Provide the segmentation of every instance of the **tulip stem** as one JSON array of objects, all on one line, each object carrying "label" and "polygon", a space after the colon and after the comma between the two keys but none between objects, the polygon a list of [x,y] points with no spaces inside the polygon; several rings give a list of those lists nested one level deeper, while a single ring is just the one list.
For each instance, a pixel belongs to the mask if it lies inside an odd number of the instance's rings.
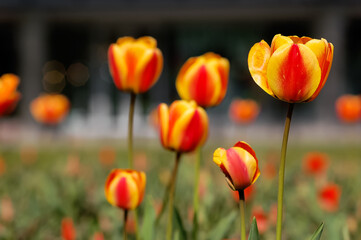
[{"label": "tulip stem", "polygon": [[172,240],[172,224],[174,208],[173,205],[175,192],[176,180],[181,153],[177,151],[176,155],[175,164],[173,169],[172,176],[170,184],[169,200],[168,205],[169,203],[168,222],[166,235],[166,239],[168,240]]},{"label": "tulip stem", "polygon": [[128,210],[124,210],[124,220],[123,235],[123,240],[127,240],[127,233],[126,229],[128,217]]},{"label": "tulip stem", "polygon": [[194,186],[193,203],[194,214],[193,217],[193,233],[192,231],[193,240],[197,240],[198,222],[197,215],[198,217],[199,198],[199,189],[200,169],[201,161],[202,157],[201,152],[201,147],[198,147],[196,151],[196,155],[195,172]]},{"label": "tulip stem", "polygon": [[132,169],[133,167],[133,127],[134,111],[136,96],[136,94],[132,92],[130,94],[130,103],[128,119],[128,167]]},{"label": "tulip stem", "polygon": [[243,189],[238,191],[239,197],[239,203],[240,213],[241,231],[241,240],[246,240],[246,235],[245,218],[245,198]]},{"label": "tulip stem", "polygon": [[285,167],[288,138],[291,121],[294,105],[294,103],[289,103],[288,108],[284,131],[282,146],[281,152],[281,156],[279,172],[279,176],[278,197],[277,219],[277,221],[276,240],[281,240],[282,236],[282,227],[283,203],[284,185]]}]

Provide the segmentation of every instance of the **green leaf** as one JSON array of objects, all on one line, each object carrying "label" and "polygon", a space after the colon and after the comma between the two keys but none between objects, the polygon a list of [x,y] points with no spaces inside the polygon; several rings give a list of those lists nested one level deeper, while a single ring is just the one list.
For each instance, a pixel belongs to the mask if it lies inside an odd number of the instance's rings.
[{"label": "green leaf", "polygon": [[144,209],[144,213],[143,222],[140,234],[142,240],[153,240],[154,238],[154,227],[155,223],[156,215],[152,202],[153,201],[149,198],[148,198],[145,205]]},{"label": "green leaf", "polygon": [[250,231],[249,235],[248,240],[259,240],[260,238],[258,229],[257,222],[255,217],[253,217],[253,218]]},{"label": "green leaf", "polygon": [[179,240],[186,240],[187,238],[187,233],[184,227],[181,217],[177,208],[175,206],[174,208],[174,217],[176,225],[177,229],[178,227],[179,236]]},{"label": "green leaf", "polygon": [[313,234],[311,238],[311,240],[320,240],[323,230],[324,226],[324,223],[321,223],[319,227],[317,229]]},{"label": "green leaf", "polygon": [[212,240],[216,240],[223,239],[231,227],[234,227],[233,222],[234,222],[237,215],[237,212],[233,211],[230,214],[221,220],[219,222],[213,229],[213,230],[209,232],[208,237],[207,239]]}]

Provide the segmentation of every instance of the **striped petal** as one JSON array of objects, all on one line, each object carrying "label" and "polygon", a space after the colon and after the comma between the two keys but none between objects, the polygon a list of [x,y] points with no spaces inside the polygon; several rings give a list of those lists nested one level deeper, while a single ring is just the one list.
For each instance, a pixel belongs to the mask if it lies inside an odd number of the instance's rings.
[{"label": "striped petal", "polygon": [[166,104],[162,103],[158,106],[158,113],[159,125],[161,142],[163,146],[168,147],[168,141],[169,123],[169,112],[168,107]]}]

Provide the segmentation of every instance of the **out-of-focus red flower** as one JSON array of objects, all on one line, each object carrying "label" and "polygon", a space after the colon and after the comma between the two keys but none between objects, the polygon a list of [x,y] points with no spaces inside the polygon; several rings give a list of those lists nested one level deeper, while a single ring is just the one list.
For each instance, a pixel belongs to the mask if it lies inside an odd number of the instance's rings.
[{"label": "out-of-focus red flower", "polygon": [[260,108],[257,102],[251,99],[236,99],[232,101],[232,102],[229,109],[229,116],[232,121],[239,124],[248,124],[254,122],[257,117],[260,111]]},{"label": "out-of-focus red flower", "polygon": [[329,159],[328,155],[323,153],[317,152],[309,152],[311,153],[307,153],[303,159],[303,168],[306,173],[317,176],[322,174],[325,173],[328,167]]},{"label": "out-of-focus red flower", "polygon": [[269,221],[272,225],[276,226],[277,222],[277,211],[278,207],[276,203],[272,204],[269,211],[269,215],[268,217]]},{"label": "out-of-focus red flower", "polygon": [[17,92],[17,88],[19,84],[19,79],[16,75],[12,74],[5,74],[0,77],[0,116],[6,115],[7,114],[13,111],[15,107],[21,96],[19,92]]},{"label": "out-of-focus red flower", "polygon": [[147,160],[148,162],[147,157],[148,156],[144,153],[136,153],[134,157],[134,168],[141,171],[146,171],[148,167]]},{"label": "out-of-focus red flower", "polygon": [[201,56],[189,58],[180,70],[176,80],[176,86],[179,96],[184,100],[195,100],[199,106],[206,107],[211,107],[220,104],[225,96],[227,90],[229,70],[229,61],[217,54],[209,52]]},{"label": "out-of-focus red flower", "polygon": [[104,236],[102,232],[98,232],[94,233],[94,234],[92,238],[92,240],[104,240]]},{"label": "out-of-focus red flower", "polygon": [[[245,189],[244,192],[245,197],[245,201],[250,201],[254,195],[256,190],[255,187],[255,185],[251,185]],[[238,202],[239,202],[239,193],[236,191],[231,191],[235,201]]]},{"label": "out-of-focus red flower", "polygon": [[256,181],[260,174],[258,160],[254,151],[246,142],[237,142],[233,147],[229,149],[219,148],[214,152],[213,157],[213,161],[220,167],[222,171],[225,175],[227,182],[231,189],[235,191],[242,191],[251,185]]},{"label": "out-of-focus red flower", "polygon": [[154,108],[150,113],[148,117],[149,124],[156,130],[158,131],[159,130],[159,126],[160,122],[159,124],[158,108]]},{"label": "out-of-focus red flower", "polygon": [[30,109],[31,113],[35,120],[41,123],[50,125],[54,125],[58,124],[64,120],[69,111],[70,106],[70,102],[64,95],[60,94],[43,94],[32,101],[30,105]]},{"label": "out-of-focus red flower", "polygon": [[15,210],[13,206],[13,204],[11,198],[7,196],[6,196],[1,199],[0,211],[1,209],[1,220],[5,222],[11,222],[14,220]]},{"label": "out-of-focus red flower", "polygon": [[157,42],[154,38],[147,36],[136,39],[129,37],[123,37],[118,39],[116,43],[111,44],[108,50],[109,69],[117,88],[122,91],[129,91],[136,94],[148,91],[157,81],[163,68],[163,57],[161,52],[157,47]]},{"label": "out-of-focus red flower", "polygon": [[262,172],[264,177],[268,179],[272,179],[276,176],[277,172],[277,170],[275,164],[271,161],[269,161],[264,163]]},{"label": "out-of-focus red flower", "polygon": [[0,156],[0,176],[4,174],[6,171],[6,164],[2,156]]},{"label": "out-of-focus red flower", "polygon": [[35,163],[38,157],[38,152],[36,148],[32,146],[22,146],[20,149],[20,157],[21,161],[25,164],[31,164]]},{"label": "out-of-focus red flower", "polygon": [[361,120],[361,95],[355,95],[347,94],[342,96],[337,99],[335,105],[336,113],[340,121],[347,123],[353,123],[357,122]]},{"label": "out-of-focus red flower", "polygon": [[68,218],[63,218],[61,224],[61,231],[62,239],[65,240],[75,240],[76,238],[76,231],[74,226],[73,221],[72,219],[67,217]]},{"label": "out-of-focus red flower", "polygon": [[318,193],[318,200],[320,207],[324,210],[328,212],[333,212],[337,211],[339,207],[339,203],[341,195],[341,188],[337,185],[333,183],[331,183],[321,188]]},{"label": "out-of-focus red flower", "polygon": [[139,206],[143,199],[145,190],[146,180],[146,176],[144,172],[137,171],[128,169],[114,169],[108,176],[105,186],[105,192],[106,198],[111,205],[116,206],[125,210],[130,210],[134,209]]},{"label": "out-of-focus red flower", "polygon": [[268,220],[268,216],[267,215],[261,206],[254,206],[252,210],[252,214],[251,215],[253,219],[253,215],[256,219],[258,228],[260,234],[262,234],[266,232],[269,226]]},{"label": "out-of-focus red flower", "polygon": [[104,146],[102,147],[101,147],[98,154],[99,156],[99,160],[102,165],[107,167],[113,165],[115,161],[116,157],[116,151],[113,147],[109,146]]},{"label": "out-of-focus red flower", "polygon": [[308,37],[284,36],[278,34],[273,37],[271,47],[263,40],[252,47],[249,53],[248,60],[248,64],[251,75],[255,82],[266,92],[270,95],[276,98],[289,103],[305,102],[309,102],[313,100],[318,96],[326,81],[332,64],[334,46],[325,39],[313,39]]}]

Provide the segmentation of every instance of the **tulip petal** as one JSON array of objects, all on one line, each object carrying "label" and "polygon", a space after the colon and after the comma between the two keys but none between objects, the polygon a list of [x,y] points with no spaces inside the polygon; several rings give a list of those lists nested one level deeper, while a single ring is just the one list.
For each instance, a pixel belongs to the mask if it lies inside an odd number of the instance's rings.
[{"label": "tulip petal", "polygon": [[192,57],[187,60],[180,70],[176,80],[176,88],[179,95],[182,99],[187,100],[191,99],[190,92],[188,91],[189,83],[190,79],[184,77],[185,74],[188,70],[197,60],[197,58],[196,57]]},{"label": "tulip petal", "polygon": [[268,84],[267,74],[267,70],[268,64],[270,57],[271,54],[269,45],[264,41],[263,40],[260,42],[255,44],[251,49],[248,56],[248,66],[252,77],[257,84],[258,85],[267,93],[272,96],[274,96],[274,95]]},{"label": "tulip petal", "polygon": [[253,172],[250,172],[247,165],[249,164],[249,154],[244,150],[240,148],[237,148],[233,147],[227,150],[227,160],[224,164],[225,167],[230,176],[231,176],[233,185],[237,190],[244,189],[250,185],[252,180],[250,176],[253,176]]},{"label": "tulip petal", "polygon": [[279,48],[284,45],[286,44],[290,44],[295,43],[294,41],[298,42],[298,38],[299,39],[297,36],[293,36],[292,39],[290,37],[284,36],[280,34],[276,34],[278,35],[275,35],[272,41],[271,46],[271,55]]},{"label": "tulip petal", "polygon": [[268,83],[275,96],[281,100],[288,102],[300,102],[308,100],[315,92],[320,82],[321,72],[316,56],[310,49],[302,44],[285,44],[276,50],[269,61],[267,72]]},{"label": "tulip petal", "polygon": [[168,107],[166,104],[162,103],[158,106],[158,115],[160,130],[160,134],[161,142],[163,146],[167,146],[168,144],[168,140],[169,122],[169,112]]},{"label": "tulip petal", "polygon": [[134,87],[134,92],[137,93],[142,93],[146,91],[151,87],[155,84],[154,83],[158,80],[160,74],[163,67],[163,59],[161,51],[158,49],[148,49],[150,50],[146,50],[143,56],[139,61],[135,70],[137,75],[136,79],[136,83]]},{"label": "tulip petal", "polygon": [[226,94],[227,90],[229,74],[230,65],[228,60],[224,58],[223,58],[219,60],[219,61],[217,69],[220,77],[221,82],[220,91],[218,98],[215,104],[216,105],[220,104],[221,102],[224,98]]}]

